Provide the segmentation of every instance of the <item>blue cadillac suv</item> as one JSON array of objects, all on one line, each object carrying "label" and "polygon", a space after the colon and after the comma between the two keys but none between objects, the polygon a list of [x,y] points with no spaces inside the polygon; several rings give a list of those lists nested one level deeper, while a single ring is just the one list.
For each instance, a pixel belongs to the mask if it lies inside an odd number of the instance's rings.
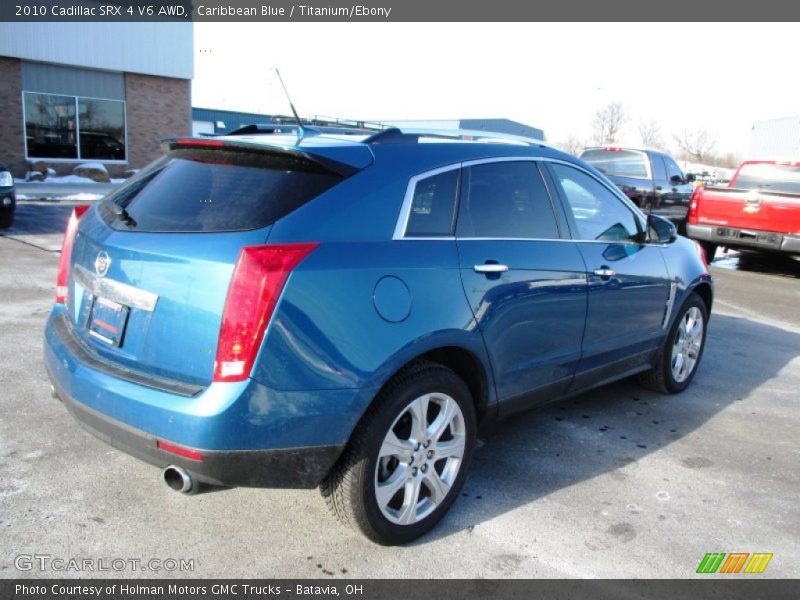
[{"label": "blue cadillac suv", "polygon": [[479,425],[628,376],[661,393],[678,393],[689,385],[701,361],[713,294],[712,281],[700,250],[663,218],[643,215],[603,174],[577,159],[532,140],[483,133],[388,129],[361,135],[300,130],[294,133],[260,133],[164,141],[165,155],[91,209],[77,208],[69,221],[61,255],[55,304],[45,331],[44,359],[56,396],[85,428],[116,448],[161,467],[168,486],[189,494],[203,485],[319,488],[335,515],[379,544],[405,543],[432,529],[459,495],[472,455]]}]

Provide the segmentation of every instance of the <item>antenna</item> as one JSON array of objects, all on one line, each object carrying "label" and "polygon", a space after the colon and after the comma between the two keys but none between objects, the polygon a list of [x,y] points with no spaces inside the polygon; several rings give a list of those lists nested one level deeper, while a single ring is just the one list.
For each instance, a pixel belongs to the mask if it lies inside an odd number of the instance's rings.
[{"label": "antenna", "polygon": [[287,89],[283,81],[280,73],[278,67],[275,70],[291,108],[293,114],[298,126],[298,137],[302,138],[304,134],[304,129],[300,118],[294,106],[290,97]]}]

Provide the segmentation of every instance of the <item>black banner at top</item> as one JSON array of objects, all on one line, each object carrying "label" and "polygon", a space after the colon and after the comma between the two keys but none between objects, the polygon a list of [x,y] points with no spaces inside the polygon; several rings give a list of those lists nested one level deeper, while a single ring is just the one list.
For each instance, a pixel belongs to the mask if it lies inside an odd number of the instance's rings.
[{"label": "black banner at top", "polygon": [[88,22],[190,22],[481,22],[558,21],[635,22],[640,21],[709,22],[730,21],[800,21],[800,3],[783,0],[761,0],[757,2],[734,2],[719,0],[679,0],[657,1],[627,0],[573,0],[569,2],[510,0],[349,0],[342,2],[330,0],[6,0],[0,1],[0,21],[37,22],[81,21]]}]

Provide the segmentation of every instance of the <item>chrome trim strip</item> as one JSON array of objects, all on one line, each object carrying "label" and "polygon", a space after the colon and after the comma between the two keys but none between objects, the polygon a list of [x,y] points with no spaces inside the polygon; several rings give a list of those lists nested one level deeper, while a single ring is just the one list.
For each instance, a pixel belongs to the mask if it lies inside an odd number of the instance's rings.
[{"label": "chrome trim strip", "polygon": [[668,299],[666,305],[664,316],[662,322],[662,329],[666,329],[669,322],[672,311],[676,298],[677,287],[677,283],[671,281]]},{"label": "chrome trim strip", "polygon": [[[406,237],[405,233],[410,215],[410,211],[416,185],[419,180],[448,171],[476,165],[503,162],[547,162],[561,164],[580,170],[595,180],[623,202],[626,207],[630,209],[639,220],[645,232],[647,220],[644,214],[619,188],[609,181],[598,178],[596,174],[573,162],[547,157],[539,157],[519,156],[517,157],[498,157],[465,161],[426,171],[412,177],[409,181],[392,239],[397,240],[454,240],[453,236],[443,237]],[[610,243],[606,241],[571,239],[563,239],[557,240],[548,239],[547,241],[595,242]],[[460,240],[469,239],[489,239],[487,238],[473,238],[459,237]],[[528,240],[528,238],[514,238],[521,240]],[[511,238],[495,238],[501,240]],[[621,243],[636,243],[634,242],[617,242]]]},{"label": "chrome trim strip", "polygon": [[82,286],[94,296],[99,296],[123,305],[151,312],[154,311],[159,295],[113,280],[99,277],[81,265],[73,265],[73,279]]}]

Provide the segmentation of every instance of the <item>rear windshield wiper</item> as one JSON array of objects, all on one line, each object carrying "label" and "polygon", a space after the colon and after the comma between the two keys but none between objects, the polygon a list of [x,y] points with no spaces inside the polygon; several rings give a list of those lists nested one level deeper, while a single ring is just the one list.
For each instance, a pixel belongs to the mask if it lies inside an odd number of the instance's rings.
[{"label": "rear windshield wiper", "polygon": [[130,215],[125,208],[112,200],[107,198],[108,199],[103,200],[103,204],[110,210],[117,220],[121,221],[130,227],[136,227],[136,222]]}]

